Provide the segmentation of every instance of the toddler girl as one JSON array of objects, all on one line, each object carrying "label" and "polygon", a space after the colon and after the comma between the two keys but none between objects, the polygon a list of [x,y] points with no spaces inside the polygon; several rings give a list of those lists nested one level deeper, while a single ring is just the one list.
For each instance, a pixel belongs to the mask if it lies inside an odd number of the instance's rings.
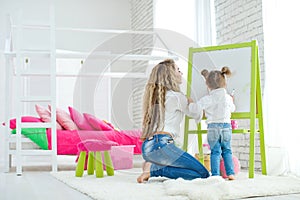
[{"label": "toddler girl", "polygon": [[213,70],[209,72],[208,70],[202,70],[201,73],[204,77],[206,81],[206,84],[209,90],[209,94],[201,98],[198,102],[189,104],[190,109],[202,113],[200,121],[204,112],[207,119],[207,137],[211,150],[211,170],[212,176],[220,176],[220,156],[223,156],[226,172],[229,180],[234,180],[234,168],[232,159],[231,142],[232,129],[231,128],[231,112],[235,111],[235,106],[233,102],[233,98],[227,93],[226,89],[227,76],[231,76],[231,72],[228,67],[223,67],[221,71],[217,70]]}]

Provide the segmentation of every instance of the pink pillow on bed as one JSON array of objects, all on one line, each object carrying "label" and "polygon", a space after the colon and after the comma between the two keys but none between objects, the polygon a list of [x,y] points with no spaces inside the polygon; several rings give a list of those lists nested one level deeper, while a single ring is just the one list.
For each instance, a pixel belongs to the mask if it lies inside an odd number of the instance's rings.
[{"label": "pink pillow on bed", "polygon": [[[35,107],[37,113],[40,117],[43,122],[51,122],[51,113],[48,109],[36,104]],[[58,130],[62,130],[62,126],[57,122],[56,123],[56,129]]]},{"label": "pink pillow on bed", "polygon": [[75,123],[79,129],[84,130],[94,130],[93,128],[82,114],[72,107],[69,106],[68,108],[70,113],[71,118]]},{"label": "pink pillow on bed", "polygon": [[[77,126],[71,118],[69,114],[65,111],[59,108],[57,108],[56,111],[57,120],[58,122],[64,129],[69,130],[78,130],[78,127]],[[51,111],[51,109],[50,104],[49,106],[48,106]]]},{"label": "pink pillow on bed", "polygon": [[103,120],[99,119],[96,117],[92,115],[87,113],[83,113],[83,114],[85,118],[88,122],[94,129],[95,130],[109,131],[114,130],[114,129],[105,122]]},{"label": "pink pillow on bed", "polygon": [[[21,119],[22,122],[44,122],[39,118],[31,116],[22,116]],[[10,129],[16,129],[16,118],[12,119],[10,121]]]},{"label": "pink pillow on bed", "polygon": [[49,110],[48,109],[36,104],[35,107],[37,113],[40,117],[43,122],[51,122],[51,114]]},{"label": "pink pillow on bed", "polygon": [[114,130],[116,130],[114,126],[110,123],[105,120],[102,120],[102,121],[112,128]]}]

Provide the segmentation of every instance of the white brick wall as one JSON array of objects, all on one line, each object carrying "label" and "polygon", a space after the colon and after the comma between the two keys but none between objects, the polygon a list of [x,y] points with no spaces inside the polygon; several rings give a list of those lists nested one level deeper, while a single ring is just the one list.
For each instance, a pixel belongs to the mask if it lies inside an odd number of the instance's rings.
[{"label": "white brick wall", "polygon": [[[261,0],[215,0],[216,32],[216,40],[218,45],[225,44],[247,42],[256,39],[259,47],[259,52],[261,72],[261,86],[264,87],[264,76],[265,68],[264,70],[263,44],[264,40],[263,35],[262,12],[262,4]],[[142,30],[153,27],[153,1],[145,0],[131,0],[131,25],[133,30]],[[239,159],[243,169],[247,169],[249,164],[249,134],[233,134],[232,146],[233,152]],[[134,87],[136,91],[133,96],[134,109],[133,118],[134,124],[136,128],[141,128],[141,104],[142,94],[141,90],[144,86],[146,80],[136,80]],[[138,53],[146,54],[150,52],[142,49],[138,50],[141,46],[151,46],[153,41],[150,37],[140,35],[133,40],[133,48],[137,48]],[[258,135],[256,136],[255,161],[255,170],[261,170],[259,140]],[[134,71],[141,71],[145,70],[147,66],[147,62],[135,62],[134,63]],[[240,126],[248,126],[248,122],[240,121]]]},{"label": "white brick wall", "polygon": [[[131,30],[153,30],[153,0],[131,0]],[[133,82],[133,96],[132,94],[133,102],[133,111],[132,116],[133,118],[134,128],[140,129],[142,124],[142,100],[144,88],[146,81],[145,79],[135,79]],[[153,35],[146,35],[140,34],[138,35],[134,35],[133,40],[133,53],[146,55],[150,55],[153,45]],[[133,71],[138,72],[145,72],[148,65],[148,61],[133,61]]]},{"label": "white brick wall", "polygon": [[[264,78],[265,74],[263,50],[264,48],[263,25],[262,14],[262,0],[214,0],[215,7],[216,27],[216,40],[218,45],[225,44],[246,42],[256,40],[259,47],[259,53],[261,72],[261,83],[262,89],[264,86]],[[241,135],[243,134],[233,134],[232,146],[233,154],[239,158],[240,162],[242,168],[246,169],[248,168],[249,154],[249,134]],[[259,137],[256,137],[255,144],[256,142],[255,153],[255,170],[261,170],[259,141]],[[244,126],[248,126],[249,122],[240,122]]]}]

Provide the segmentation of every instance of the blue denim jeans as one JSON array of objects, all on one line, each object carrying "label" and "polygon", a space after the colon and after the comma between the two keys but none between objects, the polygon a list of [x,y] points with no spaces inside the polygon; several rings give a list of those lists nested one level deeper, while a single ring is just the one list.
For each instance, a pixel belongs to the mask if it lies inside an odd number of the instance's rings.
[{"label": "blue denim jeans", "polygon": [[179,148],[175,146],[174,141],[170,135],[166,134],[158,134],[144,141],[142,147],[142,154],[145,161],[152,163],[150,170],[150,177],[157,177],[161,176],[173,179],[182,178],[187,180],[191,180],[197,178],[206,178],[210,176],[209,172],[207,170],[201,163],[188,153]]},{"label": "blue denim jeans", "polygon": [[220,156],[222,155],[224,162],[226,173],[229,177],[229,175],[234,175],[234,168],[232,159],[231,142],[232,131],[230,123],[210,123],[207,128],[208,132],[207,137],[211,150],[210,163],[211,161],[211,170],[212,176],[216,176],[220,175]]}]

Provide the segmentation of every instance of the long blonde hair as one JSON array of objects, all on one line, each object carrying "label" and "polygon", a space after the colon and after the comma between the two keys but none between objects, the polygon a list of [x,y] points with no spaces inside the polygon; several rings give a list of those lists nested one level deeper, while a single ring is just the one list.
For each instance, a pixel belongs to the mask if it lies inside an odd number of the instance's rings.
[{"label": "long blonde hair", "polygon": [[144,140],[149,137],[151,137],[160,127],[161,129],[164,127],[165,111],[165,104],[166,92],[169,90],[180,92],[179,84],[177,80],[176,73],[176,66],[174,60],[168,59],[161,62],[153,68],[147,83],[145,89],[143,100],[143,115],[142,134],[141,139]]}]

